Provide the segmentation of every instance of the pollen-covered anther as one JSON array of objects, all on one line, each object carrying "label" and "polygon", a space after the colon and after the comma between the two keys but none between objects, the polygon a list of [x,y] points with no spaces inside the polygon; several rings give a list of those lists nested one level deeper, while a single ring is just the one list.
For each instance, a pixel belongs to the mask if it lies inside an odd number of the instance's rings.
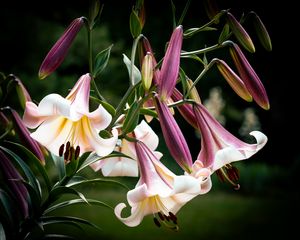
[{"label": "pollen-covered anther", "polygon": [[81,147],[77,146],[75,152],[75,159],[77,159],[79,157],[80,153],[80,148]]},{"label": "pollen-covered anther", "polygon": [[64,144],[62,144],[59,149],[59,156],[62,157],[64,152]]},{"label": "pollen-covered anther", "polygon": [[153,219],[155,224],[157,227],[161,227],[161,223],[160,222],[155,216]]}]

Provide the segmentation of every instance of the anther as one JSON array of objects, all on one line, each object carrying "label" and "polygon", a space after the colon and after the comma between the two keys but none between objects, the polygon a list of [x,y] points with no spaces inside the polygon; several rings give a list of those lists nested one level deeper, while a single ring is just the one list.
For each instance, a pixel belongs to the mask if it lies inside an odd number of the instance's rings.
[{"label": "anther", "polygon": [[67,161],[69,157],[70,152],[68,148],[68,152],[66,148],[64,155],[64,160]]},{"label": "anther", "polygon": [[155,216],[154,219],[153,219],[155,224],[157,227],[161,227],[161,223],[159,221]]},{"label": "anther", "polygon": [[73,147],[70,147],[70,151],[68,152],[70,152],[69,159],[71,161],[73,159],[75,151]]},{"label": "anther", "polygon": [[80,148],[81,147],[77,146],[75,152],[75,158],[76,160],[79,156],[80,152]]},{"label": "anther", "polygon": [[64,144],[62,144],[59,149],[59,156],[62,157],[64,152]]},{"label": "anther", "polygon": [[158,212],[158,215],[161,220],[164,221],[165,219],[164,215],[160,212]]},{"label": "anther", "polygon": [[69,141],[68,141],[66,145],[66,147],[65,151],[68,152],[69,152],[70,145],[71,145]]}]

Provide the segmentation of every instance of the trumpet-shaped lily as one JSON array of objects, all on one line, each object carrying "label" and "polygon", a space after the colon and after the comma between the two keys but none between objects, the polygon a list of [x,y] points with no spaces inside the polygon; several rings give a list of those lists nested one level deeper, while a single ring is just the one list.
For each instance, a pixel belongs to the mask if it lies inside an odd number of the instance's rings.
[{"label": "trumpet-shaped lily", "polygon": [[199,194],[199,181],[193,177],[189,176],[177,176],[161,163],[154,153],[141,141],[136,142],[136,150],[140,173],[140,178],[135,188],[127,193],[127,199],[131,209],[131,215],[125,219],[121,215],[122,210],[127,206],[123,203],[118,204],[115,208],[115,214],[125,225],[132,227],[139,225],[143,218],[147,215],[151,214],[155,215],[154,220],[156,225],[160,226],[160,220],[167,225],[170,220],[174,223],[173,227],[177,227],[177,220],[175,215],[184,204]]},{"label": "trumpet-shaped lily", "polygon": [[[113,157],[101,160],[90,165],[95,171],[101,170],[103,175],[112,177],[113,176],[125,176],[138,177],[138,168],[136,152],[135,147],[135,143],[128,141],[124,138],[121,142],[120,145],[115,148],[115,150],[124,154],[131,158],[125,157]],[[139,125],[137,125],[134,131],[134,136],[138,140],[144,143],[149,149],[153,151],[157,148],[159,141],[158,137],[149,125],[143,120]],[[156,157],[161,156],[161,153],[155,151]]]},{"label": "trumpet-shaped lily", "polygon": [[247,159],[249,158],[263,148],[267,141],[267,137],[262,133],[258,131],[253,131],[250,133],[256,140],[257,144],[249,144],[242,141],[237,138],[230,133],[219,123],[215,120],[205,108],[202,104],[199,104],[194,105],[194,110],[195,116],[197,120],[198,127],[201,133],[201,150],[197,158],[197,161],[201,163],[206,168],[210,168],[212,172],[213,172],[232,162]]},{"label": "trumpet-shaped lily", "polygon": [[84,74],[77,82],[66,98],[64,98],[57,94],[51,94],[42,99],[37,107],[33,102],[27,102],[23,120],[26,126],[30,128],[34,128],[38,127],[36,131],[31,134],[31,137],[47,148],[51,152],[56,155],[61,155],[59,150],[63,148],[63,144],[76,148],[79,146],[81,154],[88,151],[94,151],[100,156],[105,156],[111,153],[116,145],[118,134],[116,128],[112,130],[112,137],[107,139],[102,138],[97,134],[104,129],[110,124],[112,117],[101,105],[94,111],[89,113],[89,106],[90,84],[91,79],[90,74]]}]

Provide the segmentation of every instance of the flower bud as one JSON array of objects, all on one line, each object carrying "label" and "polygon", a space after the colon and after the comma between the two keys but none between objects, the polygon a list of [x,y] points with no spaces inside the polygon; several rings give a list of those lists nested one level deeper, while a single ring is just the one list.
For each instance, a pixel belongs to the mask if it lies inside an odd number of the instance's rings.
[{"label": "flower bud", "polygon": [[265,26],[259,17],[255,12],[250,12],[254,15],[253,20],[253,22],[255,30],[260,42],[264,48],[268,51],[272,51],[272,46],[271,39],[267,30]]},{"label": "flower bud", "polygon": [[256,52],[255,51],[255,48],[253,43],[250,37],[246,31],[233,15],[231,13],[227,13],[227,22],[229,25],[233,33],[242,46],[248,51],[252,53]]},{"label": "flower bud", "polygon": [[142,83],[145,90],[146,91],[148,91],[150,88],[152,83],[153,75],[153,62],[152,55],[149,51],[145,56],[143,60],[142,67]]},{"label": "flower bud", "polygon": [[252,100],[252,97],[247,89],[245,85],[238,75],[222,60],[218,59],[214,59],[213,61],[215,61],[218,68],[223,77],[224,77],[233,90],[243,99],[249,102],[253,101]]},{"label": "flower bud", "polygon": [[16,87],[17,94],[19,99],[19,101],[23,109],[25,108],[25,103],[28,101],[32,101],[30,96],[27,90],[20,79],[16,77],[15,76],[15,80],[17,84]]},{"label": "flower bud", "polygon": [[[193,87],[191,91],[190,92],[189,97],[195,101],[195,102],[200,103],[201,103],[201,100],[198,92],[196,88],[197,87]],[[192,80],[188,78],[186,83],[187,83],[189,90],[193,84],[193,81]]]},{"label": "flower bud", "polygon": [[257,104],[264,109],[267,110],[270,108],[268,97],[265,89],[261,81],[241,50],[237,44],[233,44],[230,48],[230,53],[233,59],[233,61],[238,71],[240,76],[248,90]]},{"label": "flower bud", "polygon": [[46,78],[49,75],[59,67],[63,61],[74,39],[83,25],[84,23],[84,19],[82,16],[81,18],[77,18],[74,20],[72,22],[51,49],[48,53],[41,65],[39,71],[39,78],[42,79]]}]

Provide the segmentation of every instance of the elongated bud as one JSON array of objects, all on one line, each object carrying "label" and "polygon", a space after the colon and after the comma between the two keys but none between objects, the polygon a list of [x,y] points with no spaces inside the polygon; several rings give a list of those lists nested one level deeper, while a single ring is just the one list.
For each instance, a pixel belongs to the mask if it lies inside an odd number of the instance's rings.
[{"label": "elongated bud", "polygon": [[257,104],[264,109],[267,110],[271,107],[270,106],[267,94],[265,89],[261,81],[256,73],[242,52],[238,45],[233,43],[232,47],[230,47],[230,53],[233,59],[235,65],[238,71],[240,76],[248,90]]},{"label": "elongated bud", "polygon": [[17,84],[16,86],[16,90],[19,98],[20,103],[23,109],[25,108],[25,105],[27,101],[32,101],[30,96],[27,90],[20,79],[16,77],[15,76],[15,80]]},{"label": "elongated bud", "polygon": [[250,12],[252,13],[254,17],[253,18],[253,22],[255,30],[260,42],[264,48],[268,51],[272,51],[272,46],[271,39],[267,30],[265,26],[259,17],[255,12]]},{"label": "elongated bud", "polygon": [[243,99],[249,102],[253,101],[252,100],[252,97],[243,82],[237,74],[222,60],[218,59],[214,59],[213,61],[215,61],[218,68],[223,77],[224,77],[233,90]]},{"label": "elongated bud", "polygon": [[180,129],[168,107],[166,103],[159,100],[157,95],[155,101],[156,110],[159,117],[159,120],[165,141],[168,148],[172,156],[183,170],[187,172],[191,172],[192,164],[192,158],[186,141]]},{"label": "elongated bud", "polygon": [[18,114],[15,110],[11,109],[12,117],[15,128],[16,132],[17,130],[18,135],[26,147],[38,158],[44,163],[45,161],[45,159],[40,147],[36,141],[32,138],[31,139],[30,133],[23,123],[22,120]]},{"label": "elongated bud", "polygon": [[159,77],[160,71],[159,69],[156,69],[157,62],[153,54],[154,54],[151,47],[150,43],[146,37],[143,37],[142,41],[143,51],[144,49],[141,59],[143,59],[144,55],[146,55],[148,52],[152,54],[152,60],[153,76],[153,84],[156,85],[157,85],[159,81]]},{"label": "elongated bud", "polygon": [[152,83],[153,75],[153,62],[152,55],[149,51],[145,56],[143,61],[142,68],[142,80],[143,86],[146,92],[147,91],[150,89]]},{"label": "elongated bud", "polygon": [[28,208],[28,201],[27,203],[28,196],[28,192],[26,188],[23,184],[22,181],[24,180],[11,161],[4,153],[0,148],[0,170],[1,174],[7,182],[7,184],[13,196],[16,200],[24,218],[28,217],[29,213]]},{"label": "elongated bud", "polygon": [[178,26],[173,32],[162,64],[160,75],[160,79],[158,85],[158,93],[162,101],[166,101],[171,95],[175,87],[178,76],[179,71],[180,59],[180,55],[183,37],[183,31],[182,26]]},{"label": "elongated bud", "polygon": [[63,61],[74,39],[83,25],[84,23],[84,19],[82,16],[81,18],[77,18],[74,20],[72,22],[51,49],[48,53],[41,65],[39,71],[39,78],[42,79],[46,78],[49,75],[58,68]]},{"label": "elongated bud", "polygon": [[227,13],[227,22],[229,25],[233,33],[242,46],[248,51],[252,53],[256,52],[255,51],[255,48],[253,43],[250,37],[246,31],[242,26],[231,13]]},{"label": "elongated bud", "polygon": [[[196,102],[199,103],[201,103],[201,100],[198,92],[196,88],[197,87],[193,87],[191,91],[190,90],[190,95],[188,96]],[[191,79],[187,79],[187,83],[189,90],[193,84],[193,81]]]}]

